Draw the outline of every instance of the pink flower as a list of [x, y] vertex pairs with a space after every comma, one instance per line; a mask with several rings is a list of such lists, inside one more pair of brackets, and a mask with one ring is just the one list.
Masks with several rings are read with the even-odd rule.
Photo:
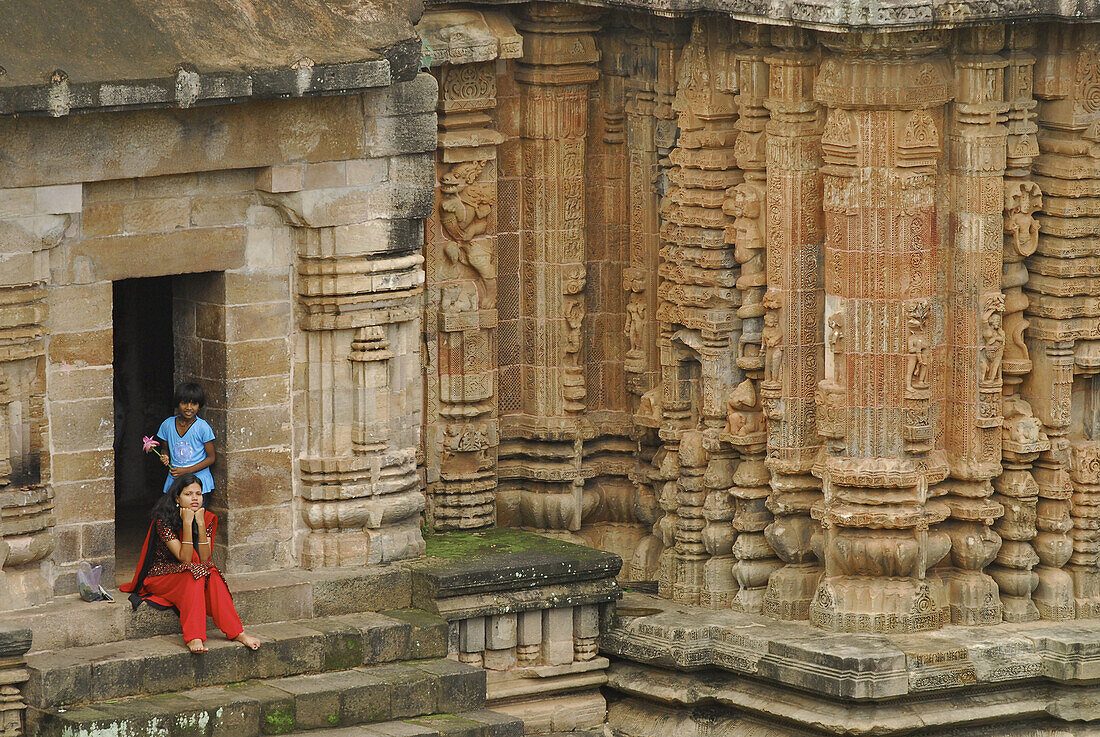
[[154, 450], [160, 444], [152, 437], [144, 436], [142, 440], [143, 445], [142, 446], [144, 452], [156, 451]]

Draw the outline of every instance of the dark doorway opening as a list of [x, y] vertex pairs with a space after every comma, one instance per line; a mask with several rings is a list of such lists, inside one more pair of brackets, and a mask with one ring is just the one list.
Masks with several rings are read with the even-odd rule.
[[113, 285], [114, 388], [114, 415], [116, 582], [128, 581], [132, 575], [148, 523], [148, 512], [161, 493], [166, 471], [155, 454], [142, 452], [142, 436], [155, 436], [160, 423], [173, 414], [174, 370], [173, 297], [173, 277], [116, 280]]

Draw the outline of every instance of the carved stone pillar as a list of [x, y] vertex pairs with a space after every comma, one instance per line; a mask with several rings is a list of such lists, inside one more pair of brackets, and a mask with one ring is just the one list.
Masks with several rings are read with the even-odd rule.
[[727, 397], [727, 428], [723, 437], [738, 450], [740, 460], [731, 478], [734, 503], [733, 528], [737, 535], [733, 551], [737, 561], [732, 569], [739, 588], [735, 607], [751, 612], [760, 612], [770, 575], [781, 565], [766, 540], [764, 530], [773, 519], [765, 504], [770, 494], [769, 475], [764, 463], [767, 438], [762, 398], [765, 394], [764, 384], [778, 376], [782, 350], [775, 312], [765, 312], [766, 270], [766, 124], [769, 116], [765, 104], [769, 91], [769, 70], [764, 58], [768, 30], [760, 25], [740, 25], [741, 41], [749, 47], [737, 50], [734, 58], [737, 108], [735, 155], [745, 181], [727, 190], [724, 210], [735, 219], [726, 232], [726, 243], [734, 246], [734, 257], [742, 269], [736, 283], [742, 305], [737, 309], [743, 327], [737, 346], [737, 365], [747, 376]]
[[1008, 130], [1001, 124], [1009, 107], [1004, 101], [1004, 70], [1009, 62], [998, 54], [1004, 43], [1004, 26], [985, 26], [960, 32], [959, 51], [954, 60], [957, 90], [948, 125], [947, 141], [951, 221], [947, 251], [946, 358], [945, 444], [951, 477], [935, 489], [950, 509], [950, 518], [939, 528], [951, 538], [951, 567], [940, 569], [948, 593], [951, 621], [958, 624], [994, 624], [1002, 619], [997, 583], [983, 571], [1000, 550], [1001, 539], [992, 529], [992, 522], [1003, 515], [1003, 507], [992, 499], [991, 479], [1001, 474], [1001, 370], [1005, 349], [1003, 322], [1005, 298], [1000, 289], [1003, 246], [1003, 185]]
[[1031, 166], [1038, 153], [1033, 76], [1035, 57], [1030, 51], [1035, 42], [1035, 27], [1020, 24], [1007, 29], [1005, 84], [1005, 100], [1008, 105], [1008, 134], [1004, 190], [1002, 290], [1005, 296], [1004, 330], [1006, 337], [1002, 373], [1002, 474], [993, 480], [993, 501], [1003, 506], [1004, 514], [993, 526], [1003, 542], [993, 565], [987, 570], [999, 587], [1004, 621], [1025, 622], [1039, 619], [1039, 613], [1031, 597], [1039, 578], [1032, 570], [1039, 561], [1031, 542], [1036, 534], [1036, 510], [1038, 488], [1030, 469], [1039, 452], [1049, 449], [1049, 441], [1029, 404], [1020, 395], [1020, 384], [1033, 367], [1023, 334], [1029, 325], [1024, 315], [1029, 300], [1022, 290], [1029, 277], [1024, 260], [1035, 252], [1038, 245], [1039, 223], [1032, 215], [1042, 206], [1042, 194], [1031, 176]]
[[565, 4], [534, 3], [524, 6], [518, 26], [523, 36], [523, 57], [517, 61], [515, 77], [520, 91], [523, 182], [522, 187], [522, 239], [520, 263], [521, 409], [505, 418], [499, 475], [519, 495], [518, 506], [523, 526], [566, 533], [580, 529], [583, 509], [584, 468], [582, 463], [586, 390], [582, 357], [585, 310], [585, 173], [589, 86], [598, 79], [598, 53], [594, 36], [599, 11]]
[[932, 341], [938, 321], [930, 315], [939, 245], [935, 199], [944, 105], [951, 97], [951, 69], [941, 54], [947, 35], [935, 31], [874, 35], [825, 35], [822, 42], [833, 52], [823, 60], [815, 87], [815, 97], [829, 108], [822, 140], [824, 167], [826, 335], [825, 379], [820, 383], [820, 427], [830, 442], [821, 452], [813, 473], [822, 479], [824, 498], [812, 511], [824, 526], [820, 549], [826, 569], [810, 609], [810, 620], [819, 626], [847, 631], [904, 632], [938, 628], [947, 616], [941, 584], [925, 572], [948, 552], [947, 536], [928, 531], [949, 514], [946, 506], [929, 498], [931, 486], [947, 476], [944, 454], [934, 449], [931, 412]]
[[300, 337], [298, 369], [304, 390], [301, 400], [305, 436], [299, 446], [298, 464], [301, 480], [301, 515], [306, 527], [301, 549], [301, 563], [306, 568], [367, 565], [415, 557], [424, 552], [419, 520], [424, 503], [416, 467], [416, 445], [419, 435], [421, 403], [419, 372], [421, 301], [424, 278], [422, 254], [397, 248], [395, 253], [378, 247], [385, 241], [384, 222], [365, 220], [378, 212], [380, 182], [366, 181], [355, 185], [264, 194], [265, 201], [279, 210], [293, 227], [296, 242]]
[[[46, 295], [42, 280], [5, 286], [4, 281], [18, 273], [0, 274], [0, 611], [45, 604], [52, 596], [53, 588], [45, 567], [56, 543], [53, 533], [53, 496], [49, 485], [43, 482], [44, 445], [43, 441], [45, 382], [45, 347]], [[29, 275], [44, 279], [47, 269], [43, 264], [39, 274]]]
[[637, 458], [633, 478], [639, 490], [637, 506], [639, 518], [653, 519], [654, 532], [639, 543], [631, 562], [631, 580], [655, 580], [658, 576], [658, 563], [664, 550], [661, 494], [664, 484], [657, 430], [661, 421], [662, 394], [659, 369], [657, 308], [658, 304], [659, 200], [667, 190], [667, 157], [676, 139], [675, 114], [672, 103], [676, 91], [675, 66], [683, 40], [673, 21], [631, 14], [626, 57], [631, 61], [624, 79], [628, 198], [628, 262], [624, 269], [623, 281], [627, 296], [628, 349], [624, 363], [628, 391], [636, 397], [633, 401], [635, 426], [639, 428]]
[[768, 425], [768, 448], [766, 464], [771, 473], [771, 492], [766, 505], [776, 518], [765, 530], [766, 539], [784, 565], [771, 575], [763, 604], [764, 614], [783, 619], [806, 619], [822, 570], [813, 550], [812, 538], [820, 529], [811, 517], [811, 507], [821, 499], [820, 482], [810, 473], [820, 445], [814, 395], [823, 373], [823, 286], [820, 262], [824, 235], [822, 227], [821, 138], [823, 111], [812, 95], [819, 58], [811, 50], [815, 39], [809, 32], [796, 29], [773, 29], [772, 42], [783, 50], [765, 57], [770, 70], [769, 96], [765, 104], [771, 115], [766, 127], [768, 252], [764, 358], [772, 365], [760, 386]]
[[[497, 383], [497, 147], [504, 139], [491, 117], [497, 104], [495, 60], [519, 57], [521, 40], [502, 15], [441, 10], [428, 12], [418, 26], [434, 56], [443, 62], [435, 72], [439, 82], [438, 122], [440, 134], [436, 158], [437, 191], [432, 215], [426, 223], [425, 251], [427, 282], [425, 299], [426, 377], [425, 457], [429, 522], [435, 530], [472, 529], [492, 526], [496, 520], [497, 450], [499, 443]], [[473, 38], [485, 40], [472, 50], [453, 41]], [[519, 294], [509, 294], [508, 299], [518, 301]]]
[[1094, 405], [1096, 388], [1091, 374], [1096, 371], [1095, 346], [1100, 334], [1100, 289], [1093, 274], [1100, 251], [1096, 244], [1094, 221], [1100, 214], [1100, 157], [1097, 124], [1097, 79], [1100, 75], [1100, 30], [1095, 26], [1050, 25], [1042, 30], [1043, 45], [1035, 69], [1035, 93], [1039, 100], [1039, 150], [1034, 179], [1043, 193], [1037, 251], [1026, 262], [1030, 274], [1026, 287], [1029, 326], [1026, 341], [1033, 367], [1020, 392], [1043, 423], [1051, 448], [1040, 455], [1032, 470], [1038, 487], [1036, 551], [1041, 562], [1036, 569], [1040, 582], [1032, 596], [1044, 620], [1100, 616], [1100, 541], [1096, 487], [1100, 480], [1100, 464], [1095, 463], [1097, 432]]
[[22, 737], [25, 733], [25, 723], [26, 705], [23, 700], [22, 691], [29, 677], [25, 657], [32, 644], [32, 633], [31, 629], [9, 624], [0, 628], [0, 694], [0, 735], [7, 737]]
[[[732, 574], [732, 531], [726, 523], [723, 534], [703, 537], [706, 507], [721, 525], [731, 507], [728, 490], [732, 483], [731, 448], [720, 446], [719, 435], [728, 428], [727, 396], [743, 378], [735, 362], [739, 334], [737, 268], [732, 248], [725, 242], [725, 228], [730, 219], [723, 211], [726, 190], [742, 181], [732, 149], [735, 136], [730, 27], [697, 20], [680, 62], [676, 103], [681, 136], [670, 156], [669, 193], [662, 205], [661, 252], [658, 318], [660, 322], [663, 404], [665, 410], [660, 434], [671, 454], [673, 447], [679, 456], [676, 565], [671, 596], [679, 601], [712, 605], [727, 607], [737, 587]], [[725, 559], [715, 567], [708, 567], [707, 560], [713, 554]]]

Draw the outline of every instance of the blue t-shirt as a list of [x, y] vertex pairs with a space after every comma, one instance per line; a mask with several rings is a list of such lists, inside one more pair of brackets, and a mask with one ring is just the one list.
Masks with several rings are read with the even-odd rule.
[[[204, 444], [215, 439], [214, 432], [208, 423], [198, 416], [181, 438], [177, 431], [175, 417], [170, 417], [163, 421], [157, 432], [157, 436], [164, 440], [169, 454], [169, 459], [173, 467], [182, 467], [194, 465], [207, 459]], [[195, 473], [201, 482], [204, 495], [210, 493], [215, 487], [209, 467]], [[166, 493], [175, 479], [168, 473], [163, 489]]]

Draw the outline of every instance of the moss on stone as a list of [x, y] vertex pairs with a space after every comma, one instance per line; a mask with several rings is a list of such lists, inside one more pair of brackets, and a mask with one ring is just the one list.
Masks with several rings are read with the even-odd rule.
[[294, 731], [295, 727], [295, 714], [293, 706], [275, 706], [264, 713], [263, 717], [262, 732], [267, 735], [276, 735], [287, 734]]

